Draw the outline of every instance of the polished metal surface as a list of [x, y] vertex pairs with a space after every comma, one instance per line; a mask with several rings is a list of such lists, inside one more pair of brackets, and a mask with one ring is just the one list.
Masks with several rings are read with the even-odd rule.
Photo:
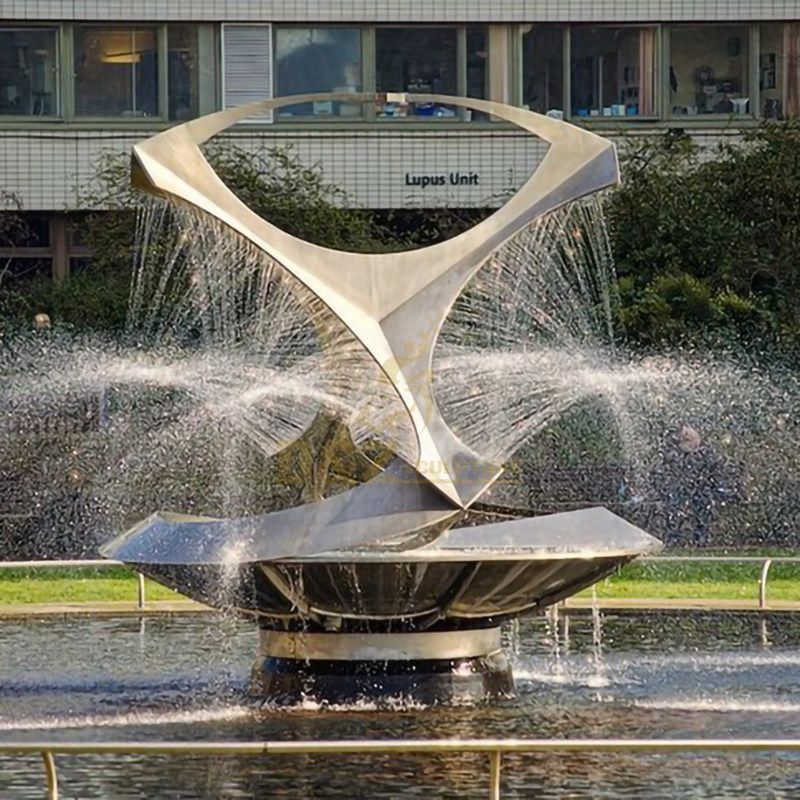
[[297, 557], [292, 561], [323, 561], [349, 563], [384, 561], [394, 563], [463, 561], [468, 560], [493, 561], [537, 560], [584, 559], [635, 556], [656, 552], [662, 548], [661, 541], [603, 507], [602, 506], [473, 526], [451, 528], [427, 544], [397, 552], [389, 550], [339, 549], [317, 553], [309, 558]]
[[230, 756], [247, 756], [290, 755], [294, 756], [376, 754], [391, 756], [402, 754], [491, 754], [490, 769], [489, 800], [500, 800], [500, 775], [502, 754], [547, 753], [565, 754], [570, 753], [605, 754], [615, 753], [698, 754], [773, 752], [800, 752], [800, 739], [702, 739], [693, 737], [685, 739], [656, 738], [652, 739], [602, 739], [598, 738], [502, 739], [431, 738], [419, 739], [341, 739], [258, 741], [138, 741], [126, 742], [46, 741], [0, 743], [0, 754], [41, 755], [45, 768], [49, 800], [58, 800], [56, 765], [54, 755], [83, 755]]
[[501, 633], [498, 627], [471, 630], [392, 633], [318, 633], [260, 630], [260, 654], [268, 657], [333, 661], [375, 661], [434, 660], [470, 658], [486, 655], [501, 648]]
[[504, 561], [469, 560], [465, 553], [462, 561], [389, 563], [317, 563], [260, 565], [267, 580], [261, 584], [249, 610], [274, 617], [332, 617], [354, 620], [410, 620], [424, 618], [433, 620], [476, 619], [538, 611], [596, 582], [634, 557], [630, 555], [575, 559], [567, 557], [538, 560], [534, 555], [526, 560]]
[[401, 95], [391, 99], [416, 103], [433, 102], [477, 110], [514, 124], [550, 144], [544, 160], [512, 198], [486, 220], [446, 242], [409, 252], [370, 255], [335, 251], [295, 238], [256, 215], [223, 184], [201, 152], [200, 145], [242, 119], [286, 105], [322, 100], [359, 103], [380, 100], [382, 95], [349, 93], [285, 97], [213, 114], [161, 133], [133, 148], [132, 179], [137, 186], [190, 204], [213, 216], [255, 245], [330, 309], [376, 361], [400, 398], [417, 439], [417, 453], [413, 465], [397, 457], [383, 473], [352, 490], [318, 502], [253, 518], [224, 520], [159, 512], [104, 546], [101, 551], [202, 602], [255, 614], [262, 619], [262, 654], [265, 658], [370, 661], [469, 658], [486, 655], [500, 648], [498, 622], [508, 616], [541, 609], [595, 582], [632, 558], [660, 547], [658, 541], [603, 508], [448, 530], [499, 475], [503, 466], [489, 463], [459, 440], [440, 414], [432, 392], [432, 348], [452, 304], [481, 265], [506, 242], [540, 216], [568, 202], [619, 181], [615, 146], [588, 131], [518, 108], [487, 101], [436, 95]]
[[355, 547], [378, 541], [392, 541], [395, 545], [421, 543], [436, 536], [448, 522], [455, 520], [460, 511], [400, 459], [395, 459], [384, 472], [358, 487], [318, 502], [250, 518], [223, 520], [163, 512], [155, 514], [101, 547], [100, 552], [105, 556], [129, 563], [185, 565], [228, 565], [312, 555], [336, 546]]
[[385, 97], [374, 93], [328, 93], [291, 96], [218, 112], [170, 129], [136, 145], [133, 150], [133, 176], [136, 186], [186, 201], [217, 218], [260, 248], [324, 302], [371, 354], [400, 397], [415, 432], [418, 448], [414, 469], [457, 507], [467, 507], [497, 478], [503, 467], [487, 462], [458, 439], [442, 417], [433, 396], [431, 369], [433, 348], [444, 319], [464, 286], [489, 256], [534, 219], [570, 201], [616, 183], [619, 177], [615, 147], [610, 141], [575, 126], [501, 103], [452, 96], [420, 94], [394, 95], [393, 100], [412, 103], [436, 103], [476, 110], [512, 123], [550, 143], [542, 163], [509, 201], [483, 222], [447, 241], [415, 251], [383, 254], [362, 254], [331, 250], [287, 234], [254, 213], [220, 180], [200, 150], [200, 145], [242, 120], [289, 104], [329, 100], [351, 103], [374, 102]]
[[597, 581], [636, 556], [655, 552], [661, 548], [660, 542], [606, 509], [597, 508], [479, 526], [453, 529], [441, 535], [432, 543], [392, 550], [381, 548], [322, 552], [312, 556], [271, 560], [244, 560], [239, 565], [235, 593], [230, 588], [230, 565], [149, 563], [134, 565], [153, 577], [212, 607], [224, 605], [254, 614], [282, 619], [334, 617], [351, 620], [404, 620], [415, 625], [424, 618], [431, 624], [458, 619], [477, 619], [539, 611]]

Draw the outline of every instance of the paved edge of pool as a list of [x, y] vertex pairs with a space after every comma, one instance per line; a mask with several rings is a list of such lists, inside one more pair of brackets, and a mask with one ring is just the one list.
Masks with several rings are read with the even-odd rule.
[[[122, 617], [222, 613], [207, 606], [188, 600], [150, 601], [141, 609], [137, 602], [121, 601], [93, 602], [12, 604], [0, 605], [0, 620], [58, 616]], [[722, 600], [716, 599], [606, 598], [597, 600], [598, 607], [604, 611], [737, 611], [766, 613], [787, 612], [800, 612], [800, 601], [774, 601], [761, 608], [756, 600]], [[593, 603], [592, 598], [571, 598], [568, 603], [560, 605], [560, 609], [566, 611], [592, 609]]]

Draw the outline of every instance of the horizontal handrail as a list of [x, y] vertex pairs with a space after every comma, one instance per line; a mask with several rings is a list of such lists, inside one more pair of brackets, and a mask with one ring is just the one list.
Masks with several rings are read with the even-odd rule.
[[22, 569], [55, 568], [93, 568], [97, 567], [101, 568], [126, 566], [124, 562], [107, 559], [76, 559], [54, 560], [48, 559], [44, 560], [16, 561], [0, 561], [0, 569]]
[[49, 800], [59, 800], [55, 755], [100, 755], [117, 754], [174, 756], [193, 755], [216, 756], [318, 755], [399, 754], [481, 753], [490, 755], [489, 799], [500, 799], [501, 755], [513, 753], [596, 753], [757, 752], [800, 752], [800, 739], [424, 739], [420, 740], [344, 740], [237, 742], [222, 741], [146, 742], [50, 742], [0, 743], [0, 754], [38, 755], [42, 758], [46, 773]]
[[714, 555], [700, 556], [683, 556], [661, 555], [659, 556], [642, 556], [637, 558], [635, 562], [689, 562], [693, 561], [700, 562], [748, 563], [758, 563], [763, 564], [765, 560], [771, 560], [775, 562], [800, 563], [800, 557], [794, 556], [783, 556], [779, 555], [771, 556], [718, 556]]
[[[0, 570], [5, 569], [73, 568], [93, 568], [128, 567], [124, 562], [108, 559], [67, 559], [61, 560], [15, 561], [0, 561]], [[146, 601], [145, 586], [145, 577], [141, 572], [136, 572], [137, 582], [137, 604], [139, 609], [144, 609]]]
[[[641, 556], [635, 560], [639, 563], [746, 563], [761, 564], [761, 569], [758, 581], [758, 594], [759, 608], [767, 609], [767, 583], [771, 567], [776, 563], [800, 563], [800, 557], [779, 555], [772, 556], [670, 555], [659, 555], [657, 556]], [[103, 568], [127, 566], [124, 562], [108, 559], [67, 559], [59, 560], [0, 561], [0, 569], [81, 568]], [[137, 572], [138, 608], [144, 609], [146, 601], [145, 590], [145, 579], [142, 573]]]
[[800, 739], [631, 739], [627, 738], [613, 739], [455, 739], [364, 740], [299, 740], [250, 742], [234, 741], [199, 741], [85, 742], [38, 741], [14, 743], [0, 742], [0, 754], [37, 754], [46, 751], [56, 755], [124, 754], [147, 755], [274, 755], [430, 753], [447, 752], [473, 753], [598, 752], [657, 752], [758, 751], [800, 751]]

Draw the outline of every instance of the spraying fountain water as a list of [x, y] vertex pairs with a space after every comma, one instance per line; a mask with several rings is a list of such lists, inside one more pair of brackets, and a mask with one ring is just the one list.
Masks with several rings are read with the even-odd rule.
[[[465, 324], [487, 303], [494, 303], [492, 280], [517, 273], [552, 230], [538, 221], [549, 212], [618, 180], [615, 148], [597, 136], [521, 110], [482, 101], [435, 98], [503, 117], [551, 144], [543, 164], [498, 212], [454, 239], [419, 251], [374, 256], [334, 252], [295, 238], [259, 218], [221, 183], [198, 148], [210, 137], [250, 114], [291, 102], [284, 99], [217, 114], [172, 129], [134, 148], [133, 171], [135, 185], [189, 204], [200, 212], [187, 212], [158, 274], [139, 268], [132, 298], [133, 314], [162, 341], [189, 337], [216, 342], [258, 364], [286, 368], [295, 384], [331, 376], [305, 398], [305, 416], [271, 399], [272, 418], [259, 425], [247, 413], [266, 393], [251, 388], [223, 386], [217, 404], [244, 419], [243, 429], [269, 446], [304, 425], [356, 378], [362, 399], [348, 419], [357, 439], [375, 437], [395, 455], [380, 473], [352, 489], [278, 512], [223, 520], [160, 512], [111, 542], [102, 551], [201, 601], [257, 614], [261, 630], [261, 656], [254, 669], [254, 683], [270, 698], [352, 699], [365, 695], [410, 695], [429, 702], [507, 694], [512, 690], [511, 671], [500, 643], [500, 622], [524, 611], [539, 611], [588, 585], [659, 542], [602, 508], [453, 528], [502, 473], [502, 464], [529, 434], [576, 401], [582, 390], [563, 382], [559, 349], [565, 336], [582, 344], [608, 316], [610, 298], [604, 296], [600, 311], [588, 314], [586, 297], [609, 284], [600, 270], [534, 270], [544, 289], [530, 319], [506, 327], [524, 327], [533, 338], [551, 337], [551, 348], [522, 353], [529, 370], [552, 374], [552, 381], [515, 391], [487, 428], [480, 401], [492, 393], [476, 377], [519, 366], [513, 355], [492, 355], [492, 370], [455, 346], [435, 360], [445, 378], [436, 395], [430, 371], [439, 332], [451, 306], [482, 265], [490, 277], [473, 290]], [[585, 224], [579, 213], [551, 219], [580, 236]], [[264, 308], [277, 304], [282, 325], [264, 325]], [[196, 257], [210, 242], [219, 256], [210, 260]], [[574, 297], [579, 307], [563, 308]]]
[[[141, 212], [139, 259], [131, 300], [130, 340], [150, 347], [101, 344], [17, 355], [38, 365], [33, 380], [22, 362], [13, 385], [16, 397], [40, 396], [43, 403], [90, 395], [107, 422], [95, 432], [80, 431], [81, 470], [93, 478], [107, 528], [119, 527], [142, 507], [183, 507], [198, 515], [216, 509], [230, 520], [159, 514], [111, 543], [105, 551], [204, 602], [255, 614], [262, 629], [262, 653], [254, 673], [254, 684], [269, 697], [351, 700], [355, 696], [410, 695], [426, 701], [446, 701], [509, 692], [512, 682], [497, 630], [503, 620], [547, 607], [657, 544], [603, 509], [478, 525], [470, 495], [524, 508], [532, 507], [525, 483], [509, 470], [488, 489], [495, 472], [471, 471], [460, 488], [451, 449], [457, 441], [471, 464], [502, 465], [535, 434], [591, 397], [604, 397], [624, 440], [635, 443], [650, 435], [641, 407], [669, 410], [677, 394], [704, 390], [708, 372], [699, 360], [682, 364], [666, 359], [620, 364], [609, 328], [612, 267], [596, 203], [574, 204], [525, 222], [510, 239], [508, 229], [484, 246], [467, 290], [457, 297], [440, 333], [402, 341], [393, 361], [377, 361], [350, 328], [279, 259], [204, 211], [156, 200]], [[339, 484], [318, 482], [315, 443], [338, 444]], [[70, 471], [75, 452], [68, 449], [39, 478]], [[401, 460], [374, 463], [349, 444], [349, 437], [360, 447], [396, 455]], [[732, 386], [753, 377], [732, 367], [724, 377]], [[514, 213], [534, 213], [517, 195]], [[440, 456], [423, 459], [421, 440]], [[424, 250], [402, 258], [424, 263]], [[434, 364], [431, 392], [425, 356]]]

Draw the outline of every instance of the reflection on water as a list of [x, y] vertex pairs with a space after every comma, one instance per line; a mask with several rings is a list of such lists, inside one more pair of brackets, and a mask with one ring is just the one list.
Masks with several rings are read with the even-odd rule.
[[[49, 620], [3, 623], [0, 629], [0, 740], [121, 740], [494, 737], [800, 737], [800, 691], [796, 679], [800, 658], [800, 620], [788, 614], [766, 617], [767, 645], [758, 616], [732, 613], [589, 616], [576, 613], [566, 617], [523, 621], [515, 644], [517, 697], [492, 707], [410, 708], [399, 700], [395, 710], [375, 712], [367, 702], [348, 709], [302, 706], [291, 711], [269, 708], [245, 691], [257, 635], [251, 622], [204, 616], [139, 620]], [[442, 756], [219, 758], [147, 758], [59, 757], [59, 770], [64, 796], [85, 798], [350, 797], [486, 797], [489, 774], [481, 756]], [[749, 755], [593, 755], [504, 757], [504, 798], [800, 797], [800, 766], [797, 757], [766, 753]], [[44, 779], [39, 760], [13, 757], [0, 768], [0, 798], [40, 798]]]

